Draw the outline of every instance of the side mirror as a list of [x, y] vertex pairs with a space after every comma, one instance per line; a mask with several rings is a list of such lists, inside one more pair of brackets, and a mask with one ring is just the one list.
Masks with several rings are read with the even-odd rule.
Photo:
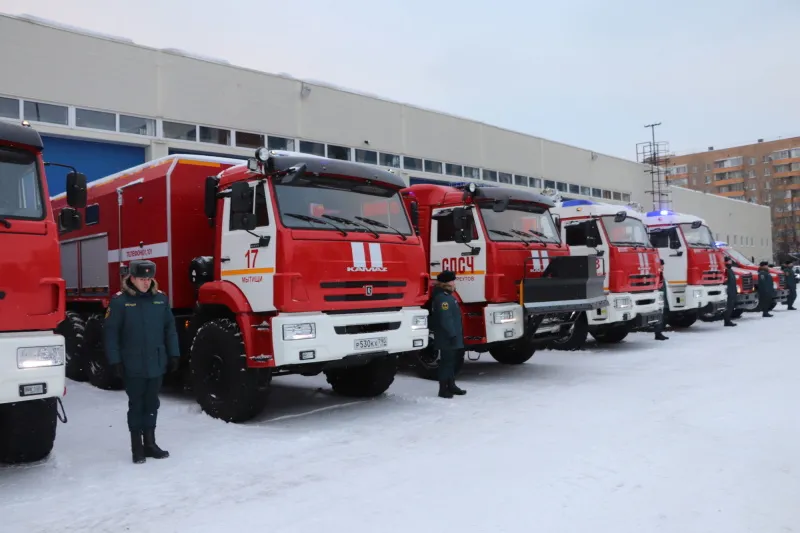
[[80, 229], [81, 225], [81, 218], [79, 212], [74, 207], [63, 207], [59, 213], [58, 218], [58, 222], [61, 232], [68, 232]]
[[499, 213], [504, 212], [508, 208], [509, 202], [508, 197], [500, 199], [496, 199], [493, 204], [492, 208], [494, 212]]
[[204, 211], [207, 218], [212, 219], [216, 218], [217, 204], [217, 186], [218, 182], [216, 177], [212, 176], [208, 176], [205, 181]]
[[230, 210], [232, 214], [239, 214], [252, 213], [254, 204], [254, 189], [246, 182], [236, 182], [231, 187], [231, 192], [230, 196], [231, 200], [230, 205]]
[[695, 220], [697, 221], [692, 222], [691, 227], [693, 229], [697, 229], [701, 227], [702, 226], [702, 222], [699, 220]]
[[614, 218], [614, 222], [619, 223], [620, 223], [626, 220], [627, 216], [627, 212], [623, 211], [617, 212]]
[[595, 236], [586, 236], [586, 246], [590, 248], [596, 248], [598, 244], [597, 239]]
[[670, 249], [674, 250], [678, 250], [681, 248], [681, 244], [678, 240], [674, 240], [670, 239], [669, 246]]
[[452, 214], [454, 223], [455, 233], [455, 242], [458, 243], [465, 244], [471, 242], [474, 228], [474, 220], [472, 214], [469, 210], [460, 207], [454, 209]]
[[67, 203], [70, 207], [77, 208], [85, 208], [87, 203], [87, 180], [84, 174], [72, 171], [67, 174], [66, 179], [66, 193]]

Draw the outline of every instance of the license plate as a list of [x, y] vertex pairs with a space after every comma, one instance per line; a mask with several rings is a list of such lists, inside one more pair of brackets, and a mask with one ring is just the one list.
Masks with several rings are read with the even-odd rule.
[[39, 383], [37, 384], [20, 385], [19, 390], [19, 394], [23, 397], [27, 396], [40, 395], [47, 393], [47, 387], [45, 383]]
[[361, 339], [355, 340], [355, 350], [375, 349], [384, 348], [388, 345], [387, 337], [377, 337], [375, 338]]

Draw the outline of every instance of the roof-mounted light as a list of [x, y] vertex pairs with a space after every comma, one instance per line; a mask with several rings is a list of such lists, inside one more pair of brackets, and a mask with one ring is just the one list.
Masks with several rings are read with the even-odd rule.
[[259, 162], [264, 163], [269, 159], [270, 154], [269, 150], [265, 147], [262, 147], [257, 149], [255, 153], [255, 157]]
[[727, 247], [728, 245], [726, 242], [722, 241], [717, 241], [714, 243], [716, 247], [721, 248]]
[[583, 200], [579, 199], [577, 200], [570, 200], [562, 202], [561, 206], [564, 207], [587, 206], [590, 205], [597, 205], [596, 202], [589, 200]]
[[473, 182], [469, 182], [467, 186], [467, 190], [468, 190], [470, 194], [475, 194], [475, 193], [477, 190], [477, 184]]

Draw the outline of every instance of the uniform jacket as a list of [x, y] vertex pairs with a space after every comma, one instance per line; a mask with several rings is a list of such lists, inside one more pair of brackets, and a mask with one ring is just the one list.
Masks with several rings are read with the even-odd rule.
[[786, 282], [786, 288], [791, 292], [796, 292], [796, 281], [793, 269], [790, 267], [784, 267], [783, 272], [785, 276]]
[[737, 287], [735, 275], [732, 266], [726, 267], [726, 279], [727, 295], [728, 299], [735, 298], [737, 297]]
[[148, 293], [142, 293], [130, 283], [129, 278], [125, 278], [122, 283], [123, 290], [115, 295], [112, 299], [106, 313], [104, 332], [106, 356], [110, 364], [123, 363], [125, 377], [154, 378], [162, 376], [166, 373], [168, 357], [180, 357], [179, 345], [175, 322], [167, 297], [159, 289], [154, 279]]
[[452, 294], [439, 287], [434, 287], [432, 294], [431, 321], [430, 328], [434, 335], [434, 348], [442, 350], [458, 350], [464, 348], [461, 311], [457, 299]]
[[771, 274], [767, 268], [760, 268], [758, 272], [758, 292], [760, 298], [768, 298], [772, 299], [775, 296], [773, 280]]

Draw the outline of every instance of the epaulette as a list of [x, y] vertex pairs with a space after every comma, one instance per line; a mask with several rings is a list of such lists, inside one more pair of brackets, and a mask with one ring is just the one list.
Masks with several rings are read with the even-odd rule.
[[122, 291], [118, 291], [114, 296], [115, 297], [119, 296], [123, 294]]
[[165, 294], [163, 291], [159, 290], [156, 292], [159, 294], [163, 294], [161, 295]]

